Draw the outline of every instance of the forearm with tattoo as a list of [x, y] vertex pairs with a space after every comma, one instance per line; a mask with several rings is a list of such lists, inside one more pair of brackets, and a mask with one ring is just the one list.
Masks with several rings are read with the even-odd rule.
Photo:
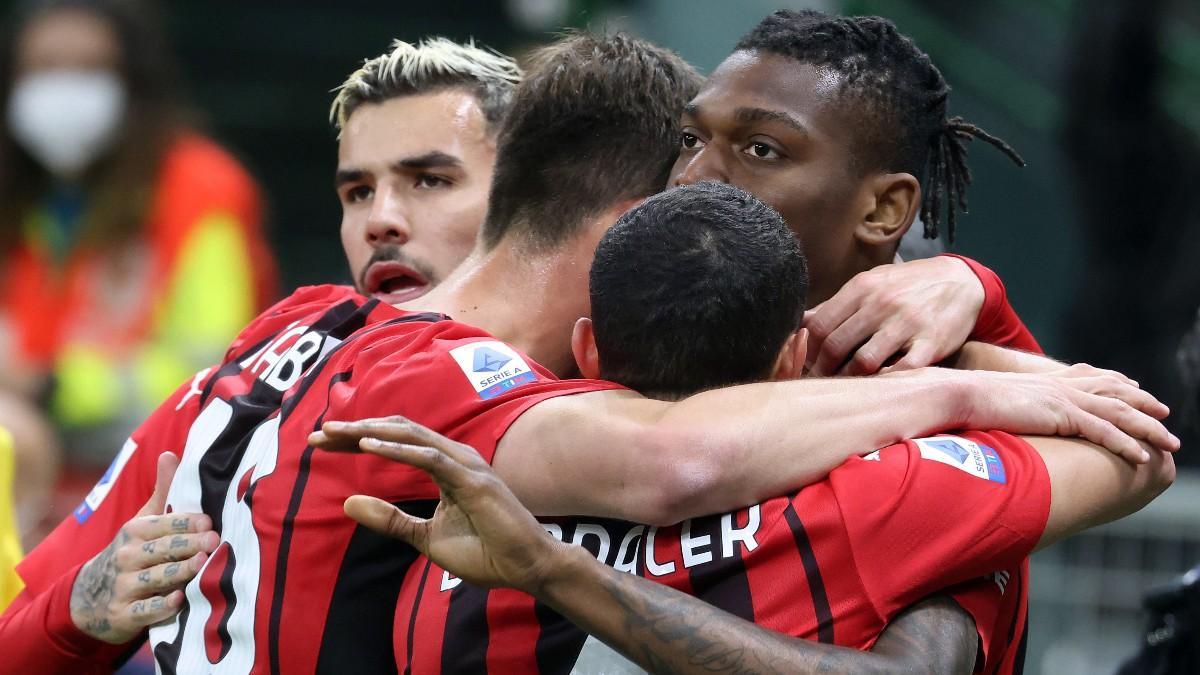
[[949, 599], [935, 598], [904, 613], [887, 630], [873, 653], [793, 638], [758, 626], [673, 589], [598, 564], [582, 549], [564, 550], [564, 564], [536, 595], [576, 624], [652, 673], [888, 673], [971, 673], [977, 642], [973, 622]]

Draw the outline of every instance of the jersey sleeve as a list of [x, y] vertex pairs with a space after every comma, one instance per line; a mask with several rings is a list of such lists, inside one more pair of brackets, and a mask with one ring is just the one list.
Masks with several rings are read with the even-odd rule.
[[968, 339], [1000, 346], [1018, 349], [1039, 354], [1043, 353], [1042, 349], [1009, 302], [1004, 284], [995, 272], [978, 262], [963, 256], [952, 254], [943, 254], [964, 261], [979, 279], [984, 288], [985, 298], [974, 327]]
[[958, 436], [942, 436], [913, 440], [885, 448], [864, 458], [853, 458], [834, 471], [829, 478], [845, 527], [859, 575], [875, 607], [885, 617], [936, 591], [1018, 565], [1033, 549], [1043, 533], [1049, 513], [1050, 497], [1049, 476], [1039, 454], [1024, 440], [999, 432], [966, 432]]
[[[512, 347], [497, 340], [477, 337], [457, 337], [454, 329], [434, 323], [427, 330], [439, 335], [408, 339], [414, 345], [425, 345], [429, 348], [414, 350], [404, 345], [377, 344], [373, 349], [387, 354], [362, 369], [361, 364], [370, 360], [368, 352], [358, 355], [359, 364], [345, 394], [333, 393], [326, 420], [350, 420], [401, 415], [461, 443], [473, 446], [487, 461], [492, 462], [497, 444], [514, 421], [524, 412], [538, 403], [558, 396], [621, 388], [617, 384], [592, 380], [559, 380]], [[431, 495], [391, 493], [391, 499], [425, 498]]]
[[17, 565], [16, 569], [26, 588], [0, 620], [0, 643], [25, 645], [28, 654], [42, 654], [44, 672], [89, 672], [97, 664], [109, 664], [126, 649], [94, 640], [76, 629], [70, 618], [69, 605], [70, 590], [80, 567], [111, 542], [122, 525], [137, 514], [154, 490], [158, 455], [165, 451], [181, 453], [189, 429], [198, 412], [200, 393], [214, 369], [206, 369], [198, 373], [175, 391], [130, 437], [101, 478], [71, 515]]

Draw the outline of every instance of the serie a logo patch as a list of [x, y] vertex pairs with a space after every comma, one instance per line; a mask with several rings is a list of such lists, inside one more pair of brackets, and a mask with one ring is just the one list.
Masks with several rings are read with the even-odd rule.
[[923, 458], [943, 463], [978, 477], [1002, 484], [1006, 483], [1005, 467], [997, 452], [992, 448], [961, 437], [953, 436], [940, 436], [914, 440]]
[[482, 399], [491, 399], [521, 385], [535, 381], [537, 376], [520, 355], [510, 347], [498, 341], [484, 341], [458, 347], [449, 352]]

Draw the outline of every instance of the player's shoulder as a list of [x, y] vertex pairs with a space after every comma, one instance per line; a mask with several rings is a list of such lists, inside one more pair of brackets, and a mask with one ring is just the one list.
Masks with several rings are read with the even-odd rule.
[[301, 287], [257, 316], [240, 332], [231, 345], [226, 355], [227, 360], [233, 358], [247, 347], [258, 343], [294, 325], [311, 323], [334, 308], [341, 306], [359, 308], [369, 300], [358, 293], [350, 286], [326, 284]]
[[[900, 485], [921, 483], [941, 478], [958, 479], [964, 474], [979, 480], [1001, 485], [1007, 484], [1014, 469], [1023, 470], [1036, 455], [1032, 447], [1021, 438], [1000, 431], [960, 431], [906, 440], [877, 450], [862, 457], [851, 458], [831, 474], [831, 480], [849, 484], [863, 484], [862, 472], [869, 472], [877, 476], [892, 476]], [[946, 466], [961, 473], [948, 472]]]
[[501, 385], [499, 391], [539, 379], [556, 379], [550, 372], [516, 348], [481, 328], [440, 315], [420, 312], [401, 312], [398, 316], [365, 329], [355, 336], [355, 344], [343, 358], [354, 358], [359, 369], [383, 380], [415, 374], [443, 376], [461, 371], [470, 380], [476, 391], [486, 398], [494, 385]]

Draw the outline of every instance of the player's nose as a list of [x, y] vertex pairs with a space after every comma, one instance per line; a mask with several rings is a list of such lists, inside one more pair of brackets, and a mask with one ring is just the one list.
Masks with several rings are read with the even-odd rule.
[[373, 246], [390, 245], [404, 245], [411, 237], [411, 225], [404, 209], [402, 201], [388, 190], [377, 194], [367, 221], [364, 236], [367, 242]]
[[675, 178], [673, 185], [678, 186], [689, 185], [703, 181], [714, 181], [724, 183], [729, 183], [729, 177], [724, 163], [717, 152], [709, 146], [696, 152], [681, 172]]

